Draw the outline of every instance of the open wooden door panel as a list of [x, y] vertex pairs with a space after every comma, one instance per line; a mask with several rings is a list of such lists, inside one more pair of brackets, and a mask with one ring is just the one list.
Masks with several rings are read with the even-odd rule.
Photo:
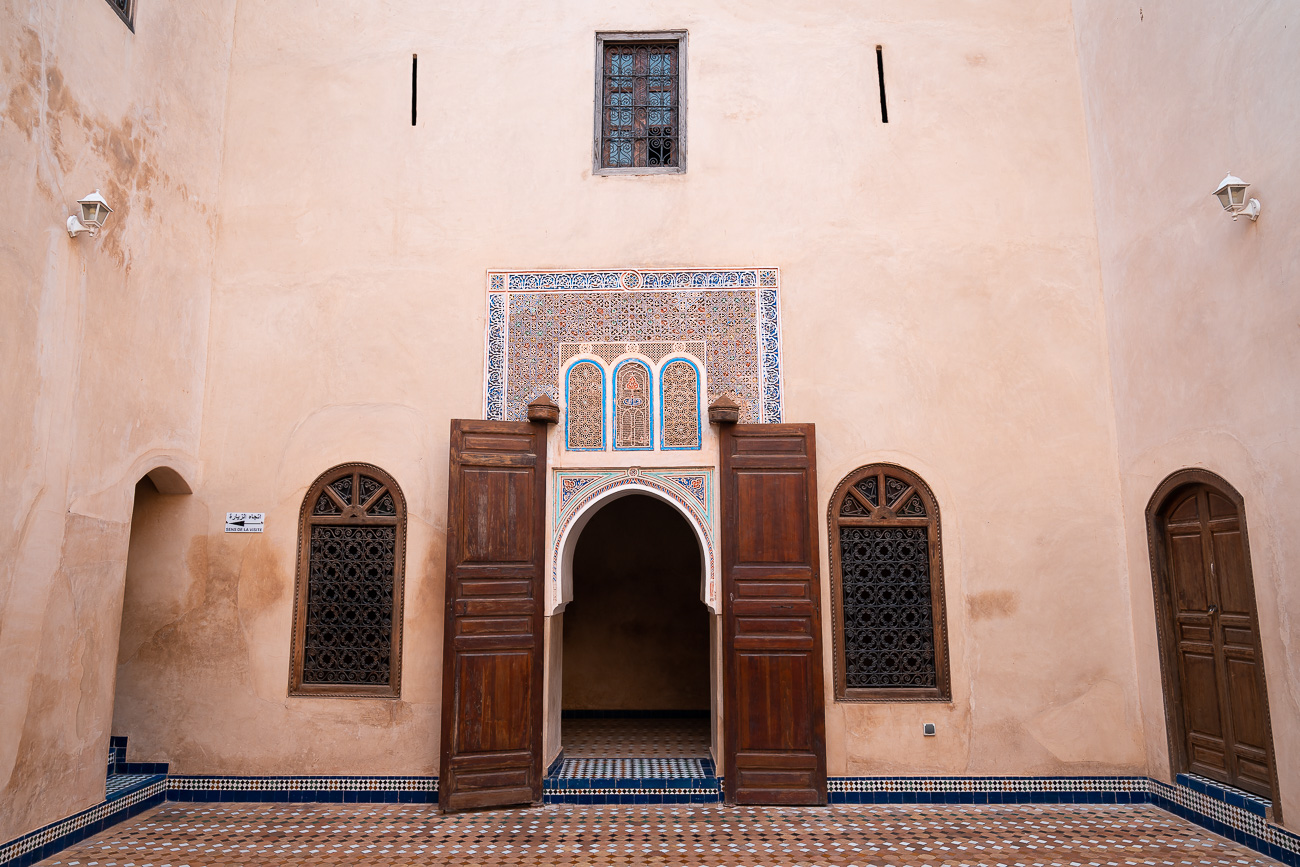
[[816, 512], [815, 444], [813, 424], [721, 426], [721, 463], [726, 754], [726, 801], [741, 804], [826, 804], [826, 770]]
[[446, 811], [542, 801], [543, 599], [546, 425], [531, 422], [451, 421], [442, 722], [439, 805]]

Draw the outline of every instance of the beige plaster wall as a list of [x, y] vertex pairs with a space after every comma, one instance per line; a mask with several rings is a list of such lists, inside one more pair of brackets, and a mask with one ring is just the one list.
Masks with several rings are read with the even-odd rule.
[[[1300, 77], [1300, 6], [1280, 0], [1241, 3], [1207, 0], [1190, 15], [1183, 4], [1162, 0], [1134, 4], [1111, 0], [1075, 0], [1076, 26], [1088, 123], [1115, 399], [1123, 504], [1145, 739], [1151, 773], [1167, 778], [1170, 772], [1144, 511], [1158, 484], [1183, 467], [1204, 467], [1224, 477], [1244, 495], [1283, 811], [1293, 829], [1300, 815], [1300, 646], [1300, 538], [1294, 517], [1300, 513], [1300, 457], [1296, 445], [1300, 419], [1300, 255], [1300, 183], [1294, 166], [1300, 119], [1294, 94]], [[1232, 221], [1209, 194], [1229, 170], [1250, 182], [1264, 209], [1258, 222]]]
[[[0, 493], [0, 702], [0, 841], [102, 800], [124, 570], [134, 487], [141, 475], [164, 463], [195, 484], [226, 79], [233, 21], [233, 0], [189, 4], [143, 3], [134, 35], [103, 1], [0, 0], [0, 196], [5, 212], [0, 239]], [[116, 212], [98, 239], [69, 239], [64, 224], [79, 198], [99, 187]]]
[[[437, 761], [448, 418], [480, 415], [485, 268], [778, 265], [781, 269], [787, 418], [818, 424], [820, 509], [841, 475], [866, 462], [893, 459], [923, 474], [942, 507], [954, 689], [952, 704], [828, 705], [830, 773], [1139, 773], [1147, 767], [1137, 689], [1089, 165], [1069, 3], [1022, 0], [705, 4], [685, 0], [455, 5], [404, 0], [303, 14], [300, 2], [266, 0], [238, 7], [227, 117], [203, 442], [206, 561], [192, 598], [210, 612], [211, 645], [177, 644], [173, 661], [187, 675], [147, 733], [127, 733], [183, 773], [435, 773]], [[403, 697], [397, 702], [286, 698], [297, 511], [306, 487], [321, 470], [345, 460], [371, 460], [396, 476], [410, 503]], [[688, 28], [689, 172], [662, 177], [591, 177], [594, 31]], [[225, 510], [267, 511], [264, 536], [222, 536], [219, 520]], [[874, 47], [885, 45], [891, 123], [879, 123]], [[420, 124], [409, 126], [411, 54], [420, 53]], [[238, 646], [237, 664], [219, 667], [199, 657]], [[937, 722], [939, 737], [922, 739], [924, 721]]]

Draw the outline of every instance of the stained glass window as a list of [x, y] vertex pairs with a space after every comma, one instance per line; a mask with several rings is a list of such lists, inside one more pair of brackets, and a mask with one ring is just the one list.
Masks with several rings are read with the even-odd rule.
[[576, 364], [569, 370], [566, 397], [566, 447], [571, 450], [601, 450], [605, 447], [604, 428], [604, 372], [596, 363], [584, 361]]
[[638, 361], [624, 361], [615, 371], [615, 449], [652, 449], [650, 379], [649, 367]]
[[938, 506], [923, 480], [901, 467], [879, 464], [861, 468], [842, 480], [830, 502], [836, 646], [836, 697], [842, 700], [941, 699], [950, 696], [946, 654], [946, 634], [939, 540]]
[[700, 447], [699, 377], [695, 366], [684, 360], [674, 360], [664, 366], [661, 376], [663, 429], [661, 434], [663, 447], [671, 449], [695, 449]]
[[379, 468], [364, 464], [349, 464], [333, 468], [314, 482], [304, 503], [295, 605], [295, 629], [290, 692], [301, 695], [358, 695], [397, 696], [400, 683], [400, 631], [405, 519], [404, 499], [394, 480]]

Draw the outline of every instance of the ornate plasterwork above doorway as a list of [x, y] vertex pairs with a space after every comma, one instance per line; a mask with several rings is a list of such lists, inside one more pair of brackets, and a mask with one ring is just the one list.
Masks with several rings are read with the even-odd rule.
[[563, 399], [559, 381], [564, 359], [571, 356], [575, 345], [596, 353], [606, 346], [635, 344], [643, 351], [688, 344], [703, 351], [707, 370], [708, 403], [724, 393], [732, 393], [741, 405], [741, 422], [780, 423], [783, 412], [779, 303], [780, 273], [776, 268], [746, 269], [619, 269], [584, 271], [489, 271], [485, 349], [484, 418], [491, 420], [524, 419], [528, 402], [545, 393], [558, 402]]
[[650, 468], [633, 466], [589, 469], [557, 469], [553, 471], [550, 489], [551, 528], [549, 610], [554, 611], [562, 607], [568, 596], [566, 589], [572, 551], [586, 519], [604, 502], [618, 495], [644, 493], [666, 501], [681, 512], [695, 532], [701, 548], [702, 574], [702, 600], [714, 611], [718, 610], [716, 571], [716, 545], [714, 469], [709, 467]]

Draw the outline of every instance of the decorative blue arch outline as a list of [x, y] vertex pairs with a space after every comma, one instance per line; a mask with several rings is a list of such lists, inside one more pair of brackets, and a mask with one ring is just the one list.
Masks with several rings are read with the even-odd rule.
[[[659, 417], [660, 449], [665, 451], [672, 450], [702, 450], [702, 434], [703, 426], [701, 401], [703, 384], [701, 371], [699, 365], [689, 357], [677, 355], [664, 359], [659, 368]], [[688, 363], [694, 369], [696, 378], [696, 405], [695, 410], [697, 422], [697, 438], [694, 446], [667, 446], [664, 438], [665, 424], [664, 411], [665, 407], [663, 373], [667, 366], [679, 360]]]
[[[566, 451], [602, 452], [606, 450], [606, 429], [613, 426], [606, 424], [607, 402], [607, 372], [604, 366], [594, 359], [580, 357], [574, 360], [567, 369], [564, 377], [565, 425], [565, 434], [564, 445]], [[569, 381], [572, 372], [578, 365], [583, 363], [592, 364], [600, 371], [601, 379], [601, 429], [600, 440], [601, 444], [599, 448], [575, 448], [570, 446], [569, 431], [570, 408], [569, 403], [570, 392]]]
[[[656, 440], [654, 404], [655, 382], [653, 366], [647, 357], [631, 356], [622, 360], [615, 366], [610, 380], [611, 408], [610, 423], [611, 435], [611, 448], [616, 451], [655, 451]], [[648, 414], [650, 441], [648, 447], [617, 447], [618, 424], [617, 417], [618, 383], [618, 373], [621, 367], [629, 363], [635, 363], [643, 367], [647, 375], [647, 400], [651, 401]]]

